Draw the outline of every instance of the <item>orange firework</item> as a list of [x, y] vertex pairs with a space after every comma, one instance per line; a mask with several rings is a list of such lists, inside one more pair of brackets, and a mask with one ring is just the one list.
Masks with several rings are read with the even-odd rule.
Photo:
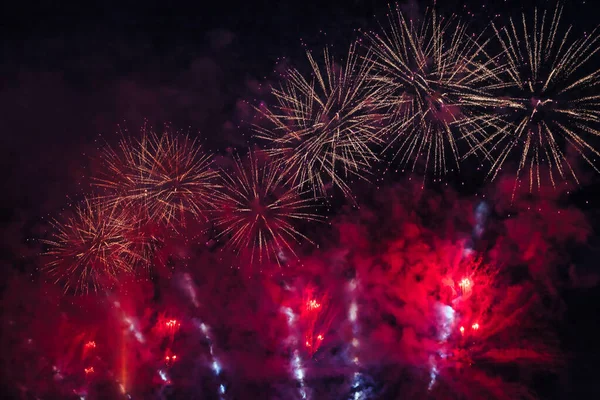
[[219, 173], [211, 168], [212, 162], [210, 156], [201, 153], [201, 149], [194, 139], [182, 135], [172, 134], [167, 126], [163, 134], [158, 134], [146, 128], [142, 129], [142, 139], [122, 139], [118, 151], [109, 148], [105, 153], [105, 160], [109, 171], [101, 178], [96, 180], [96, 185], [108, 189], [106, 198], [111, 202], [127, 206], [133, 205], [141, 208], [148, 219], [174, 226], [176, 222], [184, 222], [185, 213], [189, 213], [196, 217], [202, 216], [213, 207], [214, 191], [217, 187], [216, 180]]
[[116, 283], [122, 274], [132, 272], [136, 266], [145, 262], [144, 248], [136, 234], [134, 223], [129, 214], [114, 205], [107, 205], [99, 203], [92, 203], [87, 200], [75, 210], [75, 214], [64, 223], [54, 222], [55, 231], [52, 238], [44, 241], [50, 247], [46, 254], [50, 259], [45, 268], [51, 276], [55, 277], [55, 283], [64, 283], [65, 291], [86, 292], [91, 288], [96, 291], [98, 288]]
[[593, 160], [600, 153], [590, 144], [590, 140], [600, 135], [600, 96], [596, 93], [600, 80], [600, 70], [586, 64], [600, 48], [600, 35], [598, 29], [579, 39], [572, 40], [571, 27], [561, 33], [559, 25], [563, 7], [559, 4], [550, 18], [545, 10], [540, 16], [536, 8], [532, 21], [523, 15], [520, 22], [510, 19], [505, 27], [493, 26], [497, 39], [503, 50], [502, 57], [506, 60], [502, 70], [504, 84], [498, 85], [499, 95], [495, 103], [506, 122], [503, 127], [490, 136], [482, 145], [489, 146], [494, 153], [494, 161], [489, 173], [492, 179], [496, 177], [511, 154], [516, 153], [519, 157], [516, 186], [523, 172], [528, 172], [530, 191], [535, 184], [541, 185], [541, 171], [546, 171], [553, 186], [557, 177], [578, 180], [566, 153], [568, 149], [575, 150], [571, 153], [580, 157], [598, 172]]
[[484, 48], [486, 43], [479, 43], [470, 37], [465, 24], [449, 19], [439, 18], [434, 11], [419, 24], [407, 19], [399, 10], [390, 10], [389, 29], [380, 35], [373, 33], [368, 35], [374, 63], [370, 80], [371, 84], [382, 88], [384, 95], [378, 97], [381, 107], [386, 110], [392, 122], [388, 130], [391, 137], [386, 149], [396, 147], [395, 155], [402, 165], [412, 164], [411, 169], [415, 170], [418, 161], [423, 160], [425, 172], [432, 165], [436, 176], [447, 172], [449, 162], [459, 167], [460, 152], [458, 144], [461, 139], [469, 150], [477, 146], [485, 136], [485, 129], [497, 126], [498, 118], [486, 111], [484, 106], [489, 96], [486, 86], [497, 80], [495, 67], [492, 60], [487, 57]]
[[292, 68], [284, 85], [272, 92], [278, 102], [275, 107], [259, 109], [272, 127], [256, 126], [257, 137], [267, 140], [271, 143], [268, 153], [281, 163], [286, 172], [292, 176], [292, 182], [300, 187], [310, 186], [315, 193], [323, 194], [329, 184], [341, 189], [347, 197], [351, 195], [347, 180], [350, 176], [364, 177], [377, 157], [370, 147], [381, 142], [381, 116], [377, 111], [374, 100], [379, 89], [368, 85], [366, 78], [371, 67], [368, 61], [363, 62], [357, 54], [355, 46], [351, 46], [344, 65], [337, 65], [328, 50], [324, 50], [324, 68], [320, 67], [309, 51], [308, 55], [312, 78], [308, 79], [298, 70]]
[[236, 156], [233, 173], [223, 172], [223, 187], [217, 202], [218, 210], [215, 221], [217, 227], [222, 230], [218, 237], [228, 237], [228, 243], [236, 252], [250, 254], [250, 261], [254, 262], [256, 254], [261, 263], [264, 257], [269, 260], [274, 256], [278, 264], [283, 257], [285, 249], [295, 255], [290, 242], [311, 241], [294, 226], [294, 222], [317, 220], [321, 217], [306, 211], [312, 206], [310, 200], [303, 199], [297, 189], [284, 185], [284, 176], [274, 164], [257, 161], [256, 155], [251, 152], [248, 157], [248, 162], [245, 166], [240, 158]]

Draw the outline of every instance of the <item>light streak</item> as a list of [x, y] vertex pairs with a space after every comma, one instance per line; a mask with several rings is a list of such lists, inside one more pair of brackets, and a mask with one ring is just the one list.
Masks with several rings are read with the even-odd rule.
[[200, 304], [198, 302], [196, 289], [194, 285], [193, 280], [190, 274], [186, 272], [183, 276], [183, 282], [184, 288], [190, 299], [195, 307], [198, 308]]
[[360, 342], [358, 336], [360, 331], [360, 327], [358, 321], [359, 309], [356, 300], [356, 290], [358, 286], [358, 280], [355, 278], [348, 283], [348, 290], [351, 301], [348, 311], [348, 319], [350, 322], [352, 329], [353, 336], [352, 341], [352, 348], [350, 351], [350, 355], [352, 358], [352, 362], [354, 365], [355, 371], [353, 375], [353, 380], [351, 388], [353, 392], [353, 400], [364, 400], [368, 398], [368, 394], [365, 389], [360, 387], [364, 384], [364, 379], [363, 375], [360, 371], [359, 349]]
[[308, 393], [305, 387], [304, 376], [305, 376], [304, 369], [302, 365], [302, 361], [297, 345], [298, 339], [297, 341], [296, 325], [297, 317], [291, 308], [282, 306], [281, 311], [286, 315], [288, 327], [291, 336], [293, 349], [293, 354], [291, 363], [291, 367], [293, 374], [299, 385], [299, 391], [302, 399], [308, 399]]
[[[212, 360], [211, 364], [211, 368], [215, 376], [218, 380], [222, 380], [221, 374], [222, 370], [222, 367], [215, 353], [212, 336], [210, 332], [210, 327], [206, 324], [199, 320], [195, 319], [196, 326], [200, 329], [209, 345], [209, 352]], [[226, 388], [223, 383], [219, 383], [219, 398], [223, 399], [226, 392]]]

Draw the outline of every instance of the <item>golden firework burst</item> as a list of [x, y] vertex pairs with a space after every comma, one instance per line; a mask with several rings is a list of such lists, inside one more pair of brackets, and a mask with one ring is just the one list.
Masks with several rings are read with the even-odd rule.
[[71, 291], [87, 293], [90, 289], [95, 291], [102, 287], [114, 285], [122, 274], [131, 273], [137, 266], [146, 262], [145, 247], [136, 230], [136, 225], [130, 214], [115, 205], [104, 204], [87, 200], [75, 210], [74, 215], [63, 222], [53, 221], [55, 231], [50, 239], [43, 241], [50, 247], [45, 254], [49, 259], [44, 268], [55, 279], [55, 283], [63, 283], [66, 292]]
[[268, 151], [274, 160], [282, 164], [285, 172], [291, 176], [292, 183], [300, 188], [310, 186], [315, 194], [323, 195], [330, 184], [341, 189], [348, 196], [352, 195], [347, 180], [352, 176], [365, 178], [372, 163], [378, 158], [371, 146], [382, 143], [382, 115], [376, 110], [376, 99], [379, 89], [369, 85], [366, 78], [372, 66], [370, 62], [361, 58], [354, 44], [349, 50], [345, 62], [339, 66], [326, 48], [324, 52], [324, 68], [320, 66], [309, 51], [307, 54], [311, 69], [311, 78], [306, 78], [298, 69], [290, 69], [286, 82], [272, 92], [277, 102], [277, 106], [258, 109], [271, 126], [256, 126], [257, 137], [271, 142]]
[[304, 193], [286, 185], [284, 176], [277, 165], [258, 159], [258, 154], [250, 151], [245, 164], [239, 156], [235, 158], [233, 172], [222, 172], [223, 182], [222, 189], [218, 197], [215, 224], [221, 231], [218, 237], [227, 239], [227, 245], [240, 254], [250, 255], [250, 262], [276, 259], [279, 264], [285, 257], [285, 250], [296, 256], [292, 242], [299, 243], [304, 240], [313, 243], [294, 226], [299, 222], [320, 220], [321, 216], [309, 212], [309, 208], [314, 207], [312, 200], [303, 199]]
[[372, 33], [367, 35], [374, 66], [371, 71], [370, 84], [381, 88], [382, 96], [378, 96], [381, 108], [386, 110], [392, 125], [385, 131], [390, 135], [386, 149], [394, 149], [394, 158], [399, 160], [403, 167], [409, 166], [414, 171], [420, 161], [425, 173], [431, 165], [437, 176], [447, 173], [450, 161], [458, 168], [461, 155], [459, 140], [470, 150], [477, 146], [487, 135], [487, 130], [496, 127], [499, 119], [485, 110], [490, 100], [489, 87], [498, 81], [495, 59], [488, 57], [485, 49], [487, 42], [471, 38], [467, 30], [467, 25], [453, 19], [440, 18], [434, 11], [426, 14], [421, 23], [409, 20], [397, 9], [390, 9], [389, 26], [382, 34]]
[[599, 42], [600, 36], [596, 30], [578, 39], [572, 39], [571, 26], [562, 33], [560, 23], [563, 8], [559, 4], [550, 17], [546, 10], [541, 14], [536, 8], [532, 22], [523, 14], [520, 22], [510, 19], [507, 25], [502, 27], [492, 25], [498, 42], [503, 50], [502, 57], [503, 61], [502, 76], [504, 83], [497, 86], [498, 96], [495, 104], [506, 123], [481, 144], [494, 152], [494, 160], [488, 175], [494, 180], [511, 154], [518, 153], [519, 157], [515, 189], [524, 171], [528, 170], [530, 191], [534, 185], [541, 186], [541, 171], [547, 171], [550, 182], [555, 186], [557, 177], [578, 180], [572, 165], [573, 158], [567, 156], [570, 149], [598, 172], [593, 159], [600, 154], [589, 141], [600, 134], [600, 96], [596, 93], [600, 80], [600, 70], [589, 67], [588, 62], [600, 49]]
[[167, 128], [163, 134], [158, 134], [147, 128], [143, 129], [141, 139], [123, 139], [118, 149], [107, 148], [104, 157], [108, 171], [95, 182], [97, 186], [107, 189], [106, 199], [111, 202], [140, 208], [145, 216], [151, 220], [159, 221], [171, 226], [185, 222], [185, 214], [189, 213], [196, 217], [204, 216], [214, 205], [214, 195], [217, 185], [218, 172], [211, 167], [211, 156], [201, 153], [201, 148], [196, 141], [188, 136], [175, 134]]

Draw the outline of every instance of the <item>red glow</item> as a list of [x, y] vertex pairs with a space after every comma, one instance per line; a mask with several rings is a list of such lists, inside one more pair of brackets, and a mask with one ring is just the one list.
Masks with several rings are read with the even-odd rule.
[[95, 341], [89, 341], [85, 344], [85, 348], [87, 349], [92, 348], [96, 348], [96, 344]]
[[464, 326], [461, 326], [460, 329], [461, 334], [464, 334], [465, 329]]
[[479, 329], [479, 325], [477, 322], [473, 324], [472, 327], [473, 330], [477, 330]]
[[317, 337], [318, 340], [321, 341], [324, 339], [323, 335], [319, 334]]
[[87, 374], [94, 373], [94, 367], [88, 367], [90, 368], [85, 368], [84, 370], [86, 375]]

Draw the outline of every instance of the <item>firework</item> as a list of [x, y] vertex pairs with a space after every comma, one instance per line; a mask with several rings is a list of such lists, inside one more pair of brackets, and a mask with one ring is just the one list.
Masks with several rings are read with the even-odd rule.
[[326, 331], [331, 319], [325, 319], [326, 315], [327, 305], [328, 300], [326, 296], [320, 296], [320, 299], [315, 298], [316, 291], [310, 287], [304, 290], [303, 303], [299, 314], [300, 320], [304, 333], [304, 342], [306, 349], [311, 356], [318, 351], [324, 340]]
[[[518, 398], [528, 392], [527, 387], [500, 380], [488, 374], [480, 366], [491, 365], [526, 366], [533, 370], [553, 370], [559, 362], [551, 334], [541, 334], [543, 327], [541, 318], [534, 316], [541, 305], [530, 285], [507, 285], [500, 283], [496, 269], [479, 263], [471, 263], [467, 273], [469, 277], [459, 280], [453, 289], [456, 294], [452, 302], [455, 316], [452, 326], [453, 331], [444, 345], [444, 356], [436, 362], [437, 372], [443, 377], [442, 390], [437, 393], [440, 397], [445, 397], [449, 388], [458, 389], [468, 397]], [[464, 292], [465, 280], [469, 281], [469, 292]]]
[[373, 33], [368, 36], [374, 64], [369, 84], [382, 88], [383, 95], [377, 97], [381, 107], [389, 116], [390, 125], [386, 131], [390, 136], [386, 150], [396, 147], [394, 156], [404, 166], [410, 166], [413, 171], [423, 156], [425, 172], [432, 165], [435, 175], [441, 175], [447, 172], [449, 163], [453, 161], [458, 170], [460, 157], [459, 140], [463, 141], [469, 149], [476, 147], [481, 151], [479, 144], [486, 135], [486, 130], [496, 126], [498, 118], [485, 111], [488, 97], [488, 86], [497, 80], [496, 73], [498, 68], [486, 54], [484, 49], [487, 42], [478, 44], [479, 38], [473, 39], [468, 35], [466, 24], [449, 19], [439, 18], [434, 11], [425, 17], [420, 25], [406, 19], [397, 7], [396, 12], [390, 11], [389, 27], [382, 35]]
[[46, 254], [50, 259], [45, 268], [51, 276], [55, 278], [55, 282], [64, 284], [65, 292], [72, 289], [76, 292], [88, 292], [89, 288], [96, 290], [100, 287], [116, 283], [122, 274], [132, 272], [136, 266], [144, 263], [146, 259], [135, 230], [135, 225], [130, 215], [118, 207], [96, 203], [92, 203], [86, 200], [83, 204], [75, 210], [75, 215], [64, 223], [54, 222], [55, 230], [52, 239], [43, 241], [50, 247]]
[[311, 241], [294, 226], [295, 222], [320, 220], [320, 216], [306, 211], [312, 206], [312, 202], [301, 197], [305, 193], [300, 193], [293, 187], [287, 187], [284, 182], [284, 176], [274, 164], [257, 161], [256, 154], [250, 152], [246, 166], [240, 158], [236, 156], [233, 173], [223, 172], [223, 188], [216, 203], [219, 210], [215, 219], [216, 226], [222, 230], [218, 237], [228, 238], [228, 245], [239, 253], [249, 254], [251, 264], [258, 255], [258, 261], [275, 259], [278, 263], [286, 257], [282, 254], [286, 250], [295, 255], [291, 242]]
[[349, 197], [350, 191], [347, 181], [352, 176], [364, 178], [377, 157], [371, 146], [381, 143], [382, 115], [377, 112], [375, 99], [380, 89], [367, 84], [367, 78], [372, 64], [361, 60], [355, 46], [351, 46], [344, 65], [339, 66], [326, 48], [324, 52], [324, 69], [319, 65], [310, 52], [307, 54], [311, 69], [312, 78], [307, 80], [298, 69], [290, 69], [286, 82], [278, 89], [272, 91], [278, 105], [270, 108], [266, 107], [259, 110], [272, 126], [268, 127], [256, 126], [257, 137], [268, 140], [271, 145], [267, 152], [276, 160], [282, 163], [286, 172], [291, 174], [293, 182], [301, 187], [310, 186], [316, 194], [324, 194], [329, 184], [341, 189]]
[[597, 171], [591, 157], [600, 154], [588, 141], [599, 134], [600, 110], [600, 97], [594, 92], [600, 82], [600, 70], [589, 71], [585, 63], [599, 50], [598, 41], [600, 36], [596, 30], [582, 38], [572, 40], [571, 26], [563, 34], [559, 26], [563, 7], [559, 5], [550, 18], [545, 10], [541, 15], [535, 10], [533, 21], [529, 21], [523, 13], [520, 23], [511, 19], [506, 27], [493, 26], [497, 39], [503, 50], [502, 56], [505, 61], [502, 76], [505, 83], [497, 85], [500, 95], [510, 96], [496, 100], [496, 105], [507, 122], [504, 127], [488, 137], [482, 144], [496, 152], [489, 174], [492, 179], [497, 176], [511, 153], [518, 153], [520, 159], [516, 176], [515, 188], [524, 171], [528, 170], [530, 191], [535, 184], [541, 185], [541, 171], [547, 170], [550, 182], [555, 186], [555, 178], [567, 179], [572, 178], [577, 182], [577, 177], [567, 156], [567, 150], [572, 149]]
[[192, 139], [187, 136], [174, 134], [167, 128], [163, 134], [158, 134], [144, 127], [141, 139], [122, 139], [118, 151], [108, 148], [104, 157], [108, 171], [94, 183], [98, 186], [108, 190], [105, 199], [123, 206], [140, 208], [145, 217], [152, 221], [159, 221], [171, 226], [185, 222], [185, 214], [189, 213], [196, 217], [200, 217], [213, 207], [214, 193], [217, 187], [216, 180], [219, 173], [211, 168], [211, 159], [209, 155], [202, 154], [200, 146]]

